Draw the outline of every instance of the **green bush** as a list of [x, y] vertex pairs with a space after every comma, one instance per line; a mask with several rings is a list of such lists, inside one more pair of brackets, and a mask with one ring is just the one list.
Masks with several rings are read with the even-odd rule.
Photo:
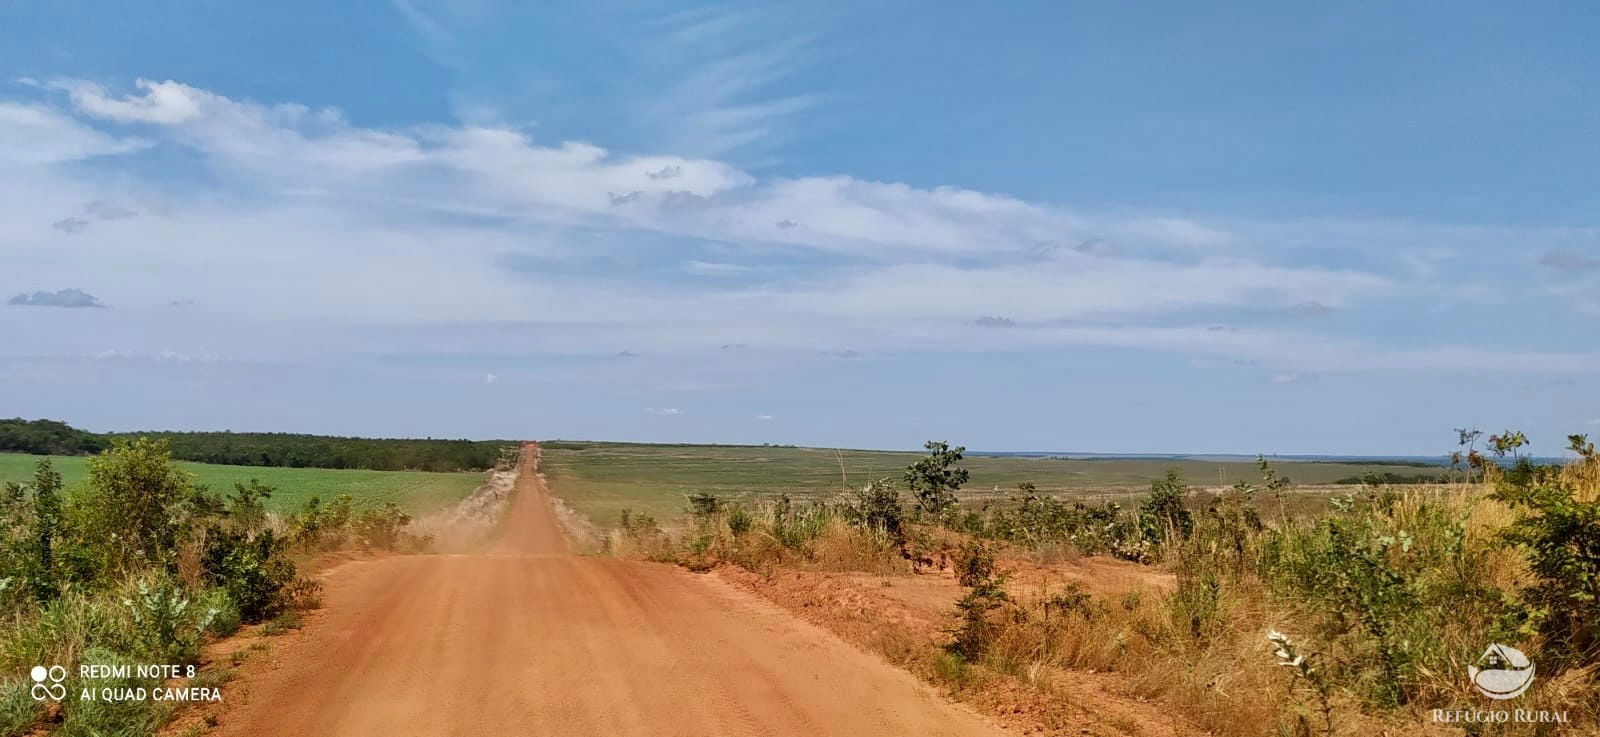
[[959, 548], [955, 561], [955, 571], [959, 585], [965, 587], [973, 587], [994, 577], [996, 572], [996, 563], [993, 551], [980, 542], [964, 544]]
[[212, 588], [205, 591], [200, 600], [199, 605], [213, 613], [207, 630], [209, 634], [220, 638], [234, 634], [242, 624], [242, 616], [237, 605], [224, 588]]
[[122, 601], [129, 617], [129, 626], [125, 629], [130, 636], [131, 653], [150, 662], [181, 664], [197, 663], [203, 636], [211, 626], [217, 611], [191, 599], [180, 583], [164, 574], [140, 578], [125, 588]]
[[969, 568], [982, 573], [979, 577], [965, 579], [963, 584], [969, 588], [957, 604], [957, 623], [948, 651], [968, 661], [976, 661], [986, 653], [1005, 629], [1007, 610], [1011, 600], [1004, 588], [1006, 579], [1004, 575], [994, 574], [991, 558], [988, 566], [978, 563]]
[[316, 551], [337, 548], [344, 544], [354, 515], [352, 498], [347, 494], [342, 494], [326, 505], [318, 496], [310, 497], [289, 521], [289, 536], [294, 545], [307, 550]]
[[248, 484], [235, 482], [235, 492], [227, 498], [227, 513], [236, 527], [245, 531], [252, 532], [260, 529], [265, 525], [267, 517], [264, 501], [270, 499], [275, 489], [261, 483], [255, 479], [251, 479]]
[[1018, 494], [1011, 498], [1011, 506], [993, 511], [979, 534], [1036, 548], [1052, 545], [1068, 545], [1085, 555], [1110, 552], [1132, 534], [1123, 522], [1120, 505], [1110, 501], [1095, 505], [1080, 501], [1068, 503], [1056, 498], [1040, 495], [1031, 483], [1023, 483], [1018, 486]]
[[208, 582], [223, 589], [237, 608], [241, 619], [246, 622], [259, 622], [281, 611], [287, 604], [282, 591], [295, 579], [295, 566], [287, 557], [285, 540], [268, 529], [252, 535], [235, 529], [216, 527], [207, 532], [201, 564]]
[[357, 514], [353, 523], [353, 527], [358, 539], [363, 547], [382, 550], [396, 550], [401, 548], [403, 544], [413, 542], [413, 538], [404, 532], [412, 517], [394, 502], [386, 502], [378, 508], [363, 510]]
[[749, 533], [755, 522], [751, 514], [742, 506], [734, 506], [727, 515], [727, 521], [730, 532], [737, 538]]
[[1140, 506], [1137, 516], [1141, 537], [1158, 545], [1167, 541], [1187, 539], [1193, 532], [1193, 521], [1191, 513], [1185, 508], [1184, 500], [1188, 492], [1187, 486], [1176, 470], [1169, 470], [1164, 478], [1152, 483], [1150, 497]]
[[867, 485], [854, 493], [853, 498], [845, 504], [844, 512], [850, 523], [885, 536], [903, 549], [906, 542], [904, 512], [899, 493], [888, 479], [882, 479]]
[[83, 495], [77, 499], [83, 521], [82, 542], [99, 550], [99, 573], [104, 576], [119, 576], [170, 563], [175, 549], [177, 530], [172, 520], [175, 504], [188, 496], [191, 488], [188, 478], [171, 464], [171, 451], [163, 441], [114, 439], [108, 451], [87, 461], [88, 476]]

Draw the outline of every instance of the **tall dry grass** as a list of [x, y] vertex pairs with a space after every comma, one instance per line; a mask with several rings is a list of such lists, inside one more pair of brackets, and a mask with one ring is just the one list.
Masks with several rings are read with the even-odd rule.
[[[1466, 672], [1491, 642], [1506, 642], [1527, 651], [1537, 663], [1548, 653], [1521, 594], [1533, 583], [1525, 551], [1505, 543], [1502, 534], [1522, 513], [1493, 497], [1493, 473], [1486, 483], [1405, 490], [1370, 490], [1341, 500], [1323, 515], [1289, 517], [1244, 534], [1242, 546], [1226, 515], [1200, 509], [1192, 538], [1163, 545], [1161, 566], [1176, 574], [1178, 585], [1170, 594], [1146, 593], [1109, 601], [1074, 589], [1015, 599], [999, 617], [1004, 626], [980, 661], [984, 666], [1028, 680], [1055, 667], [1118, 672], [1134, 691], [1181, 711], [1201, 727], [1223, 736], [1263, 735], [1461, 734], [1461, 727], [1434, 723], [1432, 710], [1493, 709], [1564, 712], [1571, 721], [1566, 725], [1498, 724], [1489, 731], [1503, 735], [1600, 734], [1600, 664], [1590, 663], [1542, 671], [1533, 689], [1513, 703], [1494, 702], [1473, 691]], [[1328, 679], [1331, 732], [1313, 684], [1281, 666], [1267, 635], [1275, 630], [1287, 633], [1311, 659], [1314, 677]], [[1600, 499], [1600, 464], [1592, 461], [1569, 466], [1560, 476], [1586, 500]]]

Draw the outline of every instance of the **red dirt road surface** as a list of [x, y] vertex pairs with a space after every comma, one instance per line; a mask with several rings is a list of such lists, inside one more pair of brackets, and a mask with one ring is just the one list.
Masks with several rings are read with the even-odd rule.
[[743, 735], [972, 737], [1003, 734], [970, 711], [949, 702], [897, 669], [723, 582], [660, 564], [572, 555], [533, 467], [536, 447], [529, 452], [499, 540], [484, 554], [405, 556], [345, 564], [327, 575], [323, 611], [305, 636], [278, 649], [273, 667], [225, 689], [226, 709], [214, 734], [239, 737], [588, 736], [734, 737]]

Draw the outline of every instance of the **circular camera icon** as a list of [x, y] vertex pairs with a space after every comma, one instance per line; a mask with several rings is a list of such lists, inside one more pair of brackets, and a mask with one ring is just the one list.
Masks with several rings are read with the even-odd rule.
[[30, 671], [30, 676], [34, 683], [31, 689], [30, 694], [34, 700], [39, 701], [51, 700], [58, 702], [62, 701], [67, 693], [64, 683], [66, 676], [66, 669], [58, 665], [47, 667], [39, 665], [33, 667]]

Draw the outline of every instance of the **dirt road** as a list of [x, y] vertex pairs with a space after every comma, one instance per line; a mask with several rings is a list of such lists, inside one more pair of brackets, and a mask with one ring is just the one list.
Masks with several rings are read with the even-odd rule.
[[228, 689], [220, 726], [213, 734], [239, 736], [374, 737], [523, 735], [624, 737], [632, 735], [714, 737], [747, 735], [964, 737], [1001, 734], [978, 717], [938, 696], [904, 673], [716, 579], [657, 564], [571, 555], [537, 475], [525, 467], [498, 542], [482, 555], [404, 556], [343, 565], [327, 576], [324, 612], [305, 636], [274, 653], [276, 666]]

